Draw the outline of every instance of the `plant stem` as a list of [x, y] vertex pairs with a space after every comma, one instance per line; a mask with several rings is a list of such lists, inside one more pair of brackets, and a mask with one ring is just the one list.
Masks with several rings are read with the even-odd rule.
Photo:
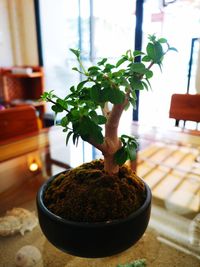
[[78, 61], [82, 70], [83, 70], [83, 73], [81, 74], [85, 74], [83, 75], [88, 76], [88, 74], [83, 65], [81, 60], [79, 58]]

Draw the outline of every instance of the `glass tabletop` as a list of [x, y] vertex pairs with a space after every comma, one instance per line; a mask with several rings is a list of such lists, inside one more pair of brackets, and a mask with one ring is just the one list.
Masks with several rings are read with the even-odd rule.
[[137, 157], [136, 171], [138, 175], [144, 179], [151, 188], [153, 197], [153, 202], [151, 215], [150, 226], [160, 234], [159, 240], [173, 247], [177, 246], [181, 250], [194, 253], [200, 259], [200, 234], [199, 230], [200, 224], [200, 133], [196, 131], [189, 131], [178, 128], [168, 129], [160, 129], [153, 127], [140, 127], [133, 124], [132, 133], [138, 136], [140, 147]]
[[[23, 246], [28, 245], [36, 246], [42, 254], [43, 261], [39, 265], [46, 266], [114, 266], [131, 262], [142, 258], [146, 259], [147, 266], [182, 266], [193, 267], [200, 266], [200, 184], [200, 165], [199, 161], [200, 147], [200, 136], [177, 130], [167, 130], [145, 127], [133, 124], [131, 128], [132, 133], [138, 137], [139, 147], [137, 158], [136, 171], [151, 187], [153, 198], [151, 217], [147, 231], [138, 243], [123, 253], [110, 257], [99, 259], [85, 259], [72, 256], [57, 249], [46, 240], [38, 225], [31, 231], [22, 235], [18, 233], [7, 237], [0, 237], [0, 266], [10, 267], [15, 266], [14, 260], [16, 252]], [[65, 134], [58, 128], [53, 127], [32, 136], [28, 136], [22, 140], [15, 140], [11, 143], [2, 143], [0, 147], [0, 213], [3, 217], [6, 211], [16, 207], [20, 207], [36, 213], [35, 196], [41, 184], [51, 176], [67, 168], [77, 166], [92, 156], [92, 148], [80, 144], [77, 148], [72, 145], [65, 147]], [[89, 154], [84, 157], [84, 153]]]

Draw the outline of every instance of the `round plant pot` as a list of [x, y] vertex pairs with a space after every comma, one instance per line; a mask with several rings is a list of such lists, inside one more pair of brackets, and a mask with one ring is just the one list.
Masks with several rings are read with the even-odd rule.
[[42, 185], [37, 194], [37, 204], [39, 223], [42, 230], [47, 239], [55, 246], [59, 249], [70, 254], [81, 257], [96, 258], [110, 256], [121, 252], [127, 249], [136, 243], [141, 238], [147, 227], [149, 221], [151, 209], [151, 190], [145, 182], [146, 199], [142, 206], [137, 210], [124, 219], [102, 222], [93, 223], [69, 221], [54, 214], [49, 210], [46, 207], [43, 201], [44, 193], [49, 183], [58, 175], [55, 175]]

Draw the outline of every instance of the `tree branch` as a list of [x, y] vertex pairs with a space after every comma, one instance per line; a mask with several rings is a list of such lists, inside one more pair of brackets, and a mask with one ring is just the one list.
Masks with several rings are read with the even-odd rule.
[[[50, 102], [55, 105], [58, 105], [58, 103], [47, 97], [48, 98], [46, 98], [48, 102]], [[70, 111], [62, 106], [60, 107], [64, 108], [62, 109], [69, 113]]]

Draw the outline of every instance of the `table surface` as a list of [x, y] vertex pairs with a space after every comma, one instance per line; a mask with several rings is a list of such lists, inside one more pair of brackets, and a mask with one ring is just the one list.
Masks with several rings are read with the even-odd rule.
[[[148, 266], [178, 266], [193, 267], [200, 266], [200, 165], [200, 137], [199, 132], [189, 132], [178, 129], [161, 129], [133, 124], [130, 130], [138, 139], [139, 145], [139, 151], [137, 156], [136, 173], [149, 184], [152, 190], [153, 200], [151, 218], [146, 232], [138, 243], [123, 253], [110, 257], [99, 259], [84, 259], [61, 252], [48, 242], [41, 231], [39, 225], [30, 232], [26, 232], [24, 236], [18, 234], [8, 237], [0, 237], [0, 266], [10, 267], [15, 266], [14, 261], [15, 253], [24, 245], [34, 245], [42, 252], [43, 262], [38, 266], [78, 266], [117, 266], [117, 264], [124, 264], [141, 258], [145, 258]], [[2, 217], [7, 210], [16, 207], [22, 207], [36, 212], [35, 197], [39, 187], [50, 176], [71, 166], [76, 166], [92, 157], [92, 147], [81, 144], [76, 148], [70, 143], [68, 147], [65, 146], [65, 135], [59, 127], [53, 127], [41, 131], [36, 134], [27, 136], [22, 139], [14, 139], [9, 142], [0, 143], [0, 213]], [[39, 170], [31, 171], [30, 167], [33, 163], [37, 164]]]

